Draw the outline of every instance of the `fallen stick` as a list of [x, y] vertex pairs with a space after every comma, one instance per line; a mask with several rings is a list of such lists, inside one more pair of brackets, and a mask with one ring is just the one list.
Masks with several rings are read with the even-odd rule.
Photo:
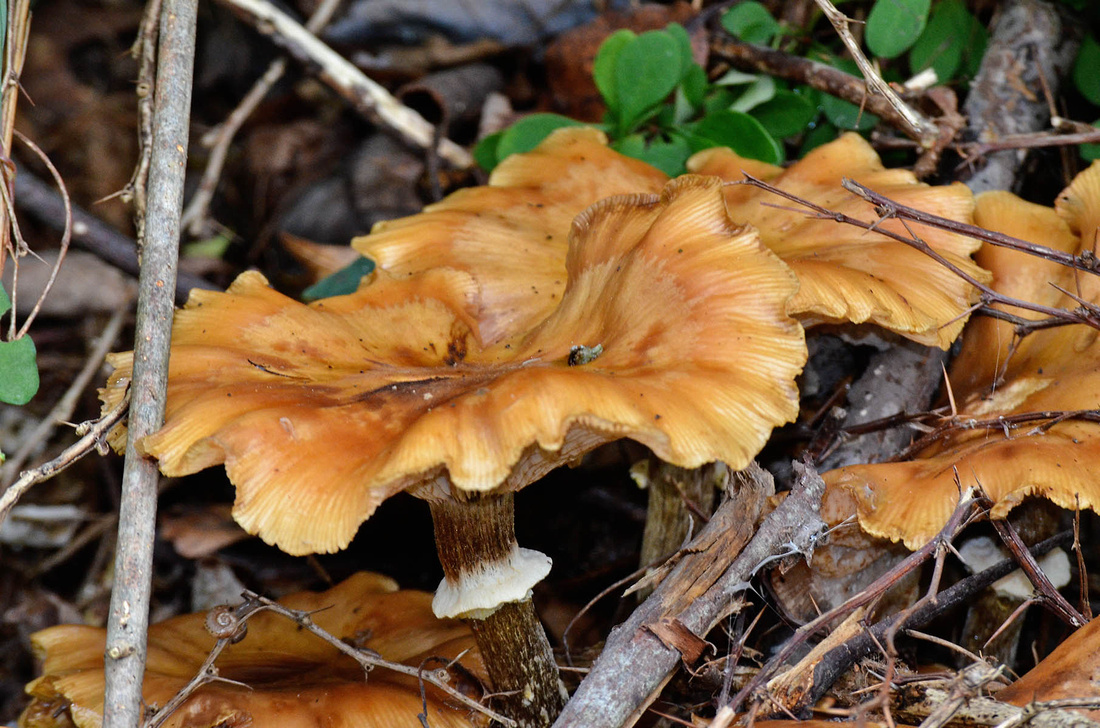
[[[238, 14], [247, 19], [255, 28], [308, 67], [317, 71], [319, 77], [368, 119], [396, 132], [407, 142], [428, 150], [436, 146], [436, 129], [418, 113], [404, 105], [386, 90], [337, 53], [289, 16], [264, 0], [219, 0]], [[456, 167], [465, 168], [473, 165], [472, 156], [462, 147], [447, 139], [439, 139], [437, 153]]]
[[[770, 478], [756, 465], [735, 475], [741, 484], [682, 554], [679, 561], [650, 596], [626, 621], [613, 630], [600, 656], [555, 723], [553, 728], [620, 728], [634, 724], [670, 678], [683, 654], [672, 643], [686, 646], [701, 639], [726, 614], [760, 567], [780, 557], [810, 553], [824, 527], [818, 511], [825, 484], [811, 467], [796, 463], [797, 485], [789, 497], [765, 518], [755, 534], [751, 532], [771, 488]], [[669, 627], [681, 636], [678, 641], [668, 638]]]

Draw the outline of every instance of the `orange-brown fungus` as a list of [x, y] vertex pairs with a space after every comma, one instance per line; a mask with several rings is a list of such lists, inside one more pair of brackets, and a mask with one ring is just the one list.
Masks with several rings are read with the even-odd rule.
[[[732, 218], [758, 227], [764, 243], [792, 267], [802, 284], [789, 310], [809, 324], [817, 322], [871, 322], [921, 343], [946, 348], [958, 335], [977, 293], [969, 284], [923, 253], [884, 236], [830, 220], [811, 217], [806, 210], [767, 191], [747, 185], [730, 185], [724, 190]], [[858, 219], [873, 222], [878, 218], [868, 204], [841, 187], [842, 178], [850, 178], [901, 204], [958, 221], [970, 222], [973, 209], [972, 193], [962, 184], [932, 187], [919, 182], [910, 171], [885, 168], [871, 146], [857, 134], [849, 133], [816, 149], [787, 169], [740, 157], [728, 149], [710, 149], [697, 154], [687, 162], [692, 173], [715, 175], [731, 181], [743, 180], [745, 172], [794, 195]], [[910, 223], [908, 227], [947, 259], [979, 280], [986, 276], [969, 258], [979, 243], [963, 236]], [[884, 220], [879, 228], [905, 235], [906, 230], [899, 220]]]
[[[384, 269], [402, 277], [438, 267], [456, 267], [473, 275], [481, 289], [481, 332], [485, 342], [497, 342], [511, 330], [523, 330], [555, 309], [565, 283], [566, 234], [573, 216], [589, 205], [612, 194], [658, 192], [667, 178], [658, 170], [607, 148], [603, 134], [591, 128], [558, 130], [532, 152], [510, 156], [492, 173], [489, 186], [461, 190], [412, 217], [378, 224], [371, 235], [354, 240], [354, 246]], [[823, 322], [873, 322], [922, 343], [946, 347], [958, 334], [976, 294], [969, 285], [923, 254], [885, 237], [831, 221], [813, 219], [803, 212], [768, 205], [792, 205], [765, 191], [745, 186], [728, 186], [725, 193], [732, 220], [757, 226], [763, 242], [792, 267], [803, 285], [788, 309], [808, 324]], [[865, 220], [875, 220], [871, 207], [840, 187], [842, 178], [851, 177], [902, 203], [960, 221], [970, 222], [974, 203], [966, 186], [928, 187], [906, 170], [886, 170], [872, 148], [856, 134], [849, 134], [821, 147], [787, 170], [737, 156], [725, 148], [698, 153], [688, 164], [693, 172], [741, 181], [743, 170], [817, 203]], [[959, 235], [911, 225], [929, 244], [962, 269], [981, 280], [985, 274], [968, 258], [978, 244]], [[898, 221], [886, 221], [883, 228], [905, 233]]]
[[[611, 198], [586, 211], [574, 224], [566, 266], [567, 282], [556, 310], [535, 327], [490, 346], [480, 346], [465, 315], [449, 308], [470, 278], [463, 272], [436, 270], [442, 302], [421, 277], [397, 281], [382, 273], [354, 294], [303, 305], [270, 289], [260, 274], [244, 273], [225, 294], [195, 291], [174, 327], [165, 428], [142, 442], [167, 475], [184, 475], [222, 462], [238, 491], [233, 515], [244, 528], [294, 555], [343, 549], [382, 499], [416, 484], [447, 481], [459, 491], [513, 491], [603, 442], [629, 437], [649, 446], [661, 459], [687, 468], [718, 460], [740, 469], [760, 450], [773, 428], [798, 414], [794, 380], [807, 358], [802, 329], [785, 311], [798, 284], [788, 268], [761, 244], [755, 231], [729, 221], [718, 179], [688, 176], [670, 183], [661, 195]], [[130, 372], [130, 355], [121, 355], [103, 397], [111, 407]]]
[[[1020, 707], [1027, 707], [1031, 702], [1079, 698], [1095, 698], [1100, 691], [1100, 619], [1094, 619], [1069, 636], [1050, 654], [1014, 683], [995, 694], [998, 699]], [[1085, 713], [1093, 721], [1100, 720], [1100, 710], [1095, 709]]]
[[480, 333], [484, 344], [494, 343], [515, 331], [525, 331], [556, 309], [566, 284], [565, 260], [571, 223], [586, 207], [613, 195], [660, 192], [669, 178], [662, 171], [609, 149], [604, 134], [593, 128], [567, 128], [557, 131], [530, 153], [511, 155], [494, 170], [487, 186], [460, 190], [414, 216], [377, 224], [371, 235], [353, 240], [353, 246], [384, 270], [400, 277], [439, 267], [453, 267], [473, 273], [481, 288], [482, 317]]
[[[918, 547], [939, 532], [957, 503], [956, 471], [963, 488], [980, 483], [995, 503], [991, 515], [1001, 519], [1027, 496], [1042, 496], [1064, 508], [1098, 508], [1100, 489], [1095, 474], [1100, 463], [1100, 423], [1070, 419], [1053, 423], [1035, 422], [1016, 429], [996, 426], [954, 430], [907, 462], [853, 466], [824, 474], [829, 488], [843, 487], [855, 498], [860, 524], [872, 534], [903, 541], [910, 548]], [[962, 351], [949, 372], [960, 423], [1035, 412], [1100, 409], [1100, 345], [1097, 330], [1080, 324], [1043, 330], [1027, 335], [1013, 351], [1013, 326], [1006, 322], [983, 317], [974, 320], [964, 334]], [[1100, 218], [1100, 165], [1092, 165], [1063, 192], [1052, 209], [1028, 203], [1004, 192], [986, 193], [977, 199], [976, 222], [985, 227], [1071, 253], [1094, 250]], [[1073, 310], [1079, 303], [1056, 286], [1094, 304], [1100, 303], [1100, 279], [1015, 251], [986, 245], [978, 254], [978, 261], [993, 273], [993, 288], [1015, 298]], [[1020, 317], [1037, 318], [1036, 314], [1013, 309]]]
[[[205, 728], [240, 726], [255, 728], [312, 728], [318, 725], [352, 728], [406, 728], [417, 724], [422, 705], [417, 678], [375, 667], [368, 678], [359, 664], [286, 617], [263, 611], [249, 619], [245, 639], [226, 648], [215, 663], [220, 677], [241, 683], [215, 682], [201, 687], [163, 724], [168, 728]], [[485, 680], [484, 669], [469, 629], [457, 620], [441, 620], [432, 615], [430, 593], [398, 589], [394, 581], [376, 574], [360, 573], [324, 593], [303, 592], [278, 600], [288, 608], [309, 612], [314, 623], [337, 637], [379, 653], [384, 659], [416, 667], [432, 656], [444, 660], [427, 664], [433, 670], [458, 657], [467, 674], [467, 687], [477, 690], [477, 680]], [[33, 700], [19, 721], [20, 728], [51, 728], [74, 724], [80, 728], [97, 728], [102, 724], [105, 630], [79, 625], [61, 625], [34, 634], [31, 642], [44, 659], [44, 674], [26, 687]], [[196, 675], [217, 640], [205, 629], [206, 612], [169, 619], [150, 627], [143, 699], [148, 706], [163, 706]], [[428, 717], [432, 726], [455, 728], [485, 725], [468, 709], [431, 686], [427, 692]], [[451, 675], [463, 675], [461, 669], [451, 669]]]

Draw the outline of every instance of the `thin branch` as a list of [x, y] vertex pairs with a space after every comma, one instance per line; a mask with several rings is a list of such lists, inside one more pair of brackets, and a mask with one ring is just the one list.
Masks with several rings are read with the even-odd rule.
[[47, 441], [57, 425], [70, 419], [80, 398], [98, 371], [106, 355], [114, 345], [128, 314], [128, 307], [116, 310], [107, 323], [99, 337], [95, 341], [81, 370], [74, 378], [71, 384], [49, 413], [27, 437], [24, 444], [0, 469], [0, 485], [13, 480], [15, 475], [30, 456], [36, 446]]
[[77, 429], [83, 436], [55, 458], [33, 469], [21, 473], [19, 478], [0, 495], [0, 524], [4, 521], [13, 506], [33, 485], [45, 481], [66, 469], [94, 449], [98, 450], [105, 447], [104, 442], [107, 433], [123, 419], [127, 411], [130, 397], [128, 391], [117, 407], [96, 420], [84, 423]]
[[107, 627], [105, 671], [104, 728], [132, 728], [138, 724], [142, 709], [142, 676], [145, 664], [158, 481], [157, 464], [138, 449], [140, 439], [158, 430], [163, 422], [179, 238], [179, 223], [186, 166], [195, 44], [197, 0], [162, 0], [154, 107], [152, 147], [147, 194], [146, 225], [139, 280], [131, 406], [122, 488], [114, 582]]
[[[54, 180], [64, 204], [64, 230], [59, 245], [58, 254], [47, 281], [38, 299], [14, 338], [20, 338], [27, 334], [30, 326], [37, 316], [46, 298], [53, 286], [61, 266], [69, 249], [72, 232], [72, 209], [70, 199], [62, 177], [52, 162], [40, 147], [16, 129], [15, 135], [44, 162]], [[5, 195], [8, 193], [9, 187], [5, 184], [3, 188]], [[12, 225], [16, 224], [12, 215]]]
[[822, 63], [788, 53], [738, 41], [728, 39], [712, 43], [711, 50], [713, 54], [742, 70], [760, 73], [807, 85], [815, 89], [860, 106], [866, 111], [880, 117], [884, 122], [909, 136], [921, 144], [923, 138], [885, 97], [872, 93], [863, 79]]
[[266, 610], [290, 620], [357, 662], [367, 674], [376, 666], [416, 678], [421, 684], [425, 682], [432, 684], [451, 698], [507, 728], [515, 728], [515, 721], [498, 714], [450, 685], [436, 670], [423, 670], [423, 664], [415, 667], [387, 660], [374, 651], [355, 647], [317, 625], [311, 618], [312, 612], [293, 610], [267, 598], [246, 590], [242, 595], [244, 602], [236, 607], [221, 606], [213, 608], [207, 618], [208, 630], [218, 639], [193, 678], [163, 706], [145, 718], [141, 728], [158, 728], [202, 686], [217, 681], [241, 684], [219, 676], [215, 663], [226, 647], [247, 638], [247, 620]]
[[[234, 137], [251, 114], [285, 73], [288, 65], [286, 57], [280, 57], [272, 62], [261, 78], [257, 80], [237, 106], [222, 123], [204, 135], [202, 144], [210, 148], [210, 156], [198, 186], [182, 215], [181, 226], [194, 236], [204, 235], [208, 228], [209, 206], [213, 199], [221, 173]], [[343, 0], [323, 0], [306, 23], [306, 30], [314, 34], [324, 29]]]
[[[847, 224], [880, 234], [919, 250], [980, 291], [982, 303], [986, 305], [979, 313], [1012, 322], [1020, 335], [1044, 328], [1069, 324], [1081, 324], [1100, 329], [1100, 317], [1088, 311], [1072, 311], [1040, 305], [1003, 295], [964, 271], [922, 240], [912, 234], [908, 237], [881, 227], [881, 222], [892, 216], [891, 208], [880, 211], [881, 217], [874, 222], [868, 222], [828, 209], [746, 174], [744, 180], [732, 184], [747, 184], [766, 190], [803, 206], [814, 212], [814, 217], [821, 219], [831, 219], [839, 223]], [[1042, 314], [1049, 318], [1038, 320], [1032, 320], [987, 307], [991, 304], [1002, 304]], [[845, 178], [844, 185], [853, 191], [861, 186]]]
[[842, 184], [850, 191], [873, 205], [876, 213], [884, 217], [903, 219], [966, 236], [995, 246], [1007, 248], [1057, 263], [1061, 265], [1100, 276], [1100, 259], [1090, 249], [1076, 255], [970, 224], [928, 213], [896, 202], [853, 180], [845, 180]]
[[[300, 24], [265, 0], [219, 0], [254, 26], [260, 32], [312, 69], [316, 69], [320, 78], [350, 103], [360, 113], [369, 119], [396, 132], [409, 143], [422, 148], [432, 148], [436, 128], [416, 112], [404, 105], [382, 87], [316, 37]], [[473, 165], [472, 156], [463, 148], [448, 139], [442, 139], [438, 146], [438, 154], [456, 167], [465, 168]]]
[[911, 137], [922, 138], [929, 134], [935, 135], [935, 124], [907, 105], [881, 77], [862, 51], [849, 29], [850, 18], [836, 9], [829, 0], [815, 0], [816, 4], [821, 8], [859, 68], [865, 79], [870, 90], [882, 95], [912, 129]]

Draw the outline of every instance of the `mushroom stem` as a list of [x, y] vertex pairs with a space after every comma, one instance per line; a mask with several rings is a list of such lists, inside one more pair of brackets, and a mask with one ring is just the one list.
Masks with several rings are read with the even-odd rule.
[[534, 609], [529, 589], [549, 571], [549, 559], [540, 553], [517, 547], [514, 532], [514, 494], [508, 493], [459, 502], [451, 499], [430, 501], [438, 555], [445, 575], [432, 606], [439, 616], [461, 616], [472, 628], [495, 692], [500, 694], [500, 710], [524, 728], [546, 728], [558, 716], [567, 698], [548, 639]]
[[[718, 490], [728, 475], [728, 469], [720, 462], [693, 469], [682, 468], [663, 462], [652, 457], [638, 463], [632, 470], [633, 477], [648, 490], [648, 506], [640, 556], [640, 566], [647, 567], [661, 562], [682, 547], [687, 537], [699, 531], [714, 508]], [[644, 600], [653, 590], [648, 587], [639, 591], [639, 600]]]

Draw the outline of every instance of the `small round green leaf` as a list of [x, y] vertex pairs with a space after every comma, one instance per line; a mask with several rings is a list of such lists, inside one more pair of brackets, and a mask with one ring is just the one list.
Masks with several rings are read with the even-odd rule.
[[629, 132], [655, 112], [663, 101], [667, 98], [679, 83], [684, 74], [679, 43], [668, 33], [661, 31], [649, 31], [639, 36], [622, 48], [616, 61], [614, 82], [619, 102], [617, 123], [620, 135]]
[[690, 131], [689, 142], [693, 152], [714, 147], [728, 147], [741, 156], [759, 160], [773, 164], [780, 164], [784, 158], [782, 146], [771, 136], [757, 120], [745, 113], [730, 110], [712, 113], [695, 125]]
[[654, 140], [636, 157], [659, 169], [671, 177], [679, 176], [685, 173], [685, 164], [693, 151], [687, 140], [679, 136], [675, 136], [668, 140]]
[[1080, 47], [1073, 71], [1073, 79], [1076, 89], [1091, 103], [1100, 107], [1100, 45], [1094, 35], [1089, 34], [1084, 39]]
[[[874, 127], [879, 121], [878, 117], [864, 110], [855, 104], [843, 100], [828, 94], [822, 93], [820, 99], [821, 108], [830, 122], [838, 128], [846, 130], [866, 131]], [[849, 59], [842, 59], [830, 58], [827, 62], [842, 71], [861, 77], [855, 63]]]
[[935, 8], [925, 29], [911, 49], [909, 55], [910, 70], [914, 74], [930, 67], [934, 69], [940, 82], [945, 82], [954, 78], [959, 71], [964, 59], [981, 58], [987, 38], [986, 28], [969, 12], [963, 0], [943, 0]]
[[[1082, 144], [1080, 147], [1080, 153], [1083, 158], [1090, 161], [1100, 160], [1100, 144]], [[1094, 127], [1100, 128], [1100, 119], [1092, 123]]]
[[306, 301], [312, 301], [333, 296], [351, 294], [357, 290], [363, 277], [370, 274], [375, 268], [375, 262], [365, 257], [360, 257], [347, 266], [329, 275], [306, 289], [302, 293], [302, 299]]
[[39, 387], [39, 375], [36, 363], [36, 349], [30, 337], [26, 336], [12, 341], [0, 341], [0, 370], [3, 374], [0, 378], [0, 402], [15, 405], [24, 405], [35, 395]]
[[894, 58], [910, 48], [922, 33], [928, 20], [931, 0], [876, 0], [868, 16], [866, 24], [866, 44], [873, 54], [882, 58]]
[[500, 140], [504, 132], [500, 131], [486, 136], [479, 141], [474, 148], [472, 154], [475, 161], [484, 171], [491, 172], [500, 161], [497, 154]]
[[617, 31], [604, 40], [600, 47], [594, 60], [593, 79], [612, 116], [618, 116], [620, 103], [616, 80], [616, 69], [619, 55], [624, 47], [632, 42], [638, 36], [630, 30], [623, 29]]
[[773, 98], [753, 108], [751, 113], [772, 136], [780, 139], [804, 132], [816, 116], [817, 110], [805, 96], [791, 91], [778, 90]]
[[765, 45], [771, 42], [774, 37], [782, 32], [782, 27], [762, 3], [752, 0], [738, 4], [722, 15], [720, 22], [723, 28], [736, 37], [746, 42]]
[[760, 76], [751, 84], [746, 87], [730, 107], [733, 111], [749, 112], [757, 106], [772, 99], [776, 92], [776, 83], [773, 77], [767, 76]]
[[10, 298], [1, 284], [0, 287], [0, 316], [1, 316], [11, 309], [11, 305]]
[[558, 114], [542, 113], [536, 113], [522, 119], [504, 131], [497, 144], [496, 155], [498, 162], [512, 154], [528, 152], [538, 145], [553, 131], [560, 128], [574, 126], [586, 126], [581, 122]]

